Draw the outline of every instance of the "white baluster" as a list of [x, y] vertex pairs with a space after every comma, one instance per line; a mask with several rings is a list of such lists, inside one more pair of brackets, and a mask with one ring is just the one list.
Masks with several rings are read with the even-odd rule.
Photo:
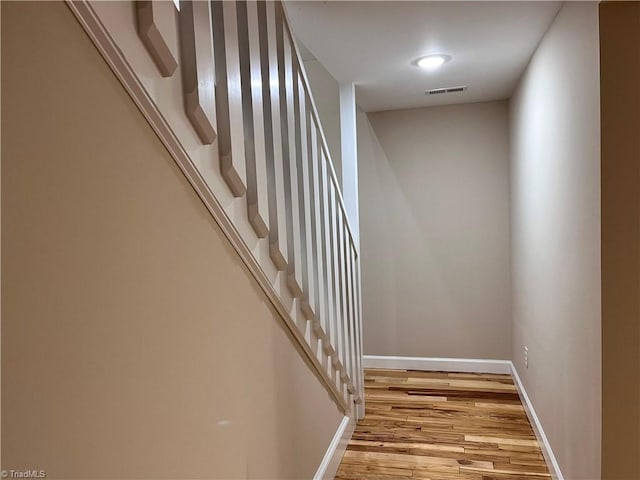
[[345, 232], [344, 215], [342, 209], [338, 208], [337, 220], [338, 250], [337, 250], [339, 269], [339, 295], [338, 299], [340, 304], [340, 329], [342, 333], [342, 347], [343, 357], [342, 359], [344, 368], [341, 374], [342, 381], [348, 384], [351, 361], [349, 346], [348, 317], [346, 305], [346, 271]]
[[334, 305], [333, 300], [333, 272], [331, 250], [330, 209], [330, 203], [329, 184], [330, 180], [328, 176], [325, 152], [320, 148], [318, 152], [319, 191], [318, 194], [320, 213], [321, 234], [319, 244], [321, 248], [321, 257], [324, 273], [323, 278], [323, 310], [324, 314], [325, 330], [328, 339], [322, 343], [326, 353], [333, 357], [337, 356], [337, 352], [335, 346], [335, 330], [333, 327]]
[[354, 338], [355, 334], [353, 318], [353, 298], [352, 267], [351, 244], [349, 237], [345, 234], [345, 283], [346, 319], [348, 337], [349, 367], [348, 371], [349, 375], [348, 385], [348, 391], [352, 394], [356, 394], [356, 387], [357, 383], [356, 378], [356, 354]]
[[[296, 178], [291, 181], [297, 186], [298, 194], [297, 200], [298, 220], [297, 230], [299, 234], [301, 260], [299, 267], [301, 274], [303, 293], [300, 298], [302, 310], [307, 319], [314, 320], [314, 311], [308, 299], [309, 293], [308, 243], [307, 239], [308, 209], [308, 191], [305, 192], [305, 172], [308, 168], [308, 156], [306, 114], [304, 92], [301, 88], [298, 61], [292, 57], [293, 90], [295, 129], [295, 158]], [[293, 45], [289, 45], [294, 53]]]
[[302, 302], [302, 308], [306, 318], [312, 321], [312, 327], [316, 334], [319, 330], [319, 323], [316, 318], [314, 264], [312, 244], [313, 234], [311, 216], [311, 197], [309, 181], [310, 177], [310, 120], [307, 108], [306, 93], [299, 73], [296, 77], [298, 100], [296, 109], [299, 113], [300, 132], [299, 130], [300, 147], [298, 169], [301, 203], [301, 236], [303, 256], [303, 282], [306, 294]]
[[[181, 10], [179, 14], [179, 32], [183, 98], [185, 112], [201, 141], [205, 144], [210, 144], [216, 139], [216, 113], [214, 52], [212, 38], [212, 29], [211, 6], [210, 2], [201, 2], [183, 1]], [[174, 11], [173, 5], [168, 6]], [[169, 2], [156, 2], [166, 4]]]
[[[161, 1], [141, 0], [135, 2], [136, 10], [136, 18], [138, 35], [145, 46], [149, 54], [163, 77], [169, 77], [173, 75], [177, 67], [177, 56], [170, 46], [171, 43], [169, 39], [171, 32], [167, 31], [165, 26], [175, 23], [175, 19], [176, 9], [170, 3]], [[211, 37], [209, 34], [209, 42]]]
[[294, 297], [299, 297], [303, 294], [301, 270], [302, 257], [301, 253], [299, 215], [297, 171], [296, 167], [295, 132], [296, 126], [294, 100], [294, 76], [290, 44], [284, 23], [283, 6], [279, 3], [275, 4], [276, 21], [276, 31], [280, 93], [280, 106], [285, 186], [285, 195], [287, 219], [287, 249], [288, 253], [287, 276], [287, 284]]
[[[356, 310], [356, 321], [357, 343], [358, 353], [357, 357], [359, 361], [358, 371], [360, 376], [358, 388], [360, 393], [359, 398], [356, 398], [356, 403], [360, 403], [364, 401], [364, 374], [361, 363], [363, 351], [361, 304], [361, 291], [360, 280], [361, 282], [360, 262], [359, 257], [357, 257], [354, 264], [355, 268], [355, 284], [356, 300], [355, 304]], [[360, 409], [361, 416], [364, 416], [364, 409]]]
[[249, 221], [258, 237], [263, 238], [268, 235], [269, 227], [268, 219], [267, 176], [262, 90], [262, 81], [260, 56], [257, 5], [255, 1], [244, 2], [237, 2], [238, 37], [242, 91], [242, 99], [244, 126], [244, 137], [247, 190], [247, 212]]
[[342, 336], [343, 332], [341, 326], [341, 318], [340, 283], [339, 247], [338, 232], [338, 215], [339, 206], [336, 197], [336, 188], [334, 183], [330, 180], [329, 185], [330, 209], [331, 256], [333, 275], [333, 284], [332, 286], [334, 315], [332, 321], [332, 329], [334, 333], [334, 343], [337, 354], [333, 359], [333, 364], [340, 373], [341, 378], [344, 370], [344, 353]]
[[[320, 218], [319, 209], [319, 189], [318, 160], [318, 141], [315, 121], [307, 107], [307, 128], [309, 168], [307, 174], [309, 189], [309, 224], [308, 237], [311, 247], [308, 255], [310, 274], [313, 279], [313, 300], [308, 301], [314, 305], [315, 317], [314, 324], [314, 334], [324, 342], [328, 339], [324, 317], [324, 313], [321, 308], [323, 287], [323, 268], [319, 244], [321, 231], [319, 223]], [[312, 289], [310, 285], [310, 297]]]
[[246, 191], [246, 173], [243, 124], [244, 126], [239, 56], [236, 6], [236, 2], [214, 1], [212, 5], [216, 82], [216, 104], [218, 119], [218, 144], [221, 173], [234, 196], [241, 197]]
[[257, 2], [261, 66], [263, 99], [264, 103], [266, 153], [267, 159], [269, 223], [269, 252], [274, 265], [280, 270], [286, 270], [288, 262], [285, 187], [282, 142], [279, 77], [277, 49], [275, 3], [270, 1], [264, 2]]
[[353, 387], [354, 401], [358, 396], [359, 392], [358, 379], [358, 352], [356, 340], [357, 334], [355, 319], [355, 286], [354, 282], [353, 245], [349, 237], [346, 244], [347, 260], [347, 277], [348, 293], [347, 300], [349, 316], [350, 344], [352, 362], [351, 364], [350, 379]]

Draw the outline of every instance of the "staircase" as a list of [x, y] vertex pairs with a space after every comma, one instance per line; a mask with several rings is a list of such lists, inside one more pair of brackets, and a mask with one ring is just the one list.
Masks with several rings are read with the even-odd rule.
[[345, 416], [361, 418], [364, 411], [359, 252], [302, 62], [282, 2], [181, 1], [179, 5], [167, 1], [97, 2], [81, 0], [67, 3], [105, 58], [272, 303], [299, 350], [306, 357]]

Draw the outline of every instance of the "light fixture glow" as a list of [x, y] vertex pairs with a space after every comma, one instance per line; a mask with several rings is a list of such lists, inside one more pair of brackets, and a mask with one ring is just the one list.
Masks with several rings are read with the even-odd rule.
[[418, 66], [424, 69], [430, 70], [437, 69], [445, 63], [450, 60], [450, 57], [445, 55], [435, 54], [437, 55], [430, 55], [420, 58], [414, 63]]

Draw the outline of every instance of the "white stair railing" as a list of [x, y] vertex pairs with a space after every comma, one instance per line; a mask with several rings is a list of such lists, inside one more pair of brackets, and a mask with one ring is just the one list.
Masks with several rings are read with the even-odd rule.
[[[176, 160], [276, 308], [303, 353], [307, 355], [327, 387], [345, 413], [364, 400], [361, 355], [360, 270], [358, 250], [302, 62], [281, 2], [181, 1], [179, 10], [167, 1], [109, 2], [72, 1], [69, 5]], [[176, 103], [176, 91], [183, 99]]]

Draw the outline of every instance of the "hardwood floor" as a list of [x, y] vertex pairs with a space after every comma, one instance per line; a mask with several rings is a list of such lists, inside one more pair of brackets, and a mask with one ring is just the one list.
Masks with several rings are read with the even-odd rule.
[[365, 372], [366, 417], [358, 423], [336, 476], [336, 480], [389, 480], [393, 479], [468, 480], [519, 480], [526, 479], [545, 480], [550, 476], [539, 446], [525, 413], [510, 375], [407, 371], [370, 369]]

